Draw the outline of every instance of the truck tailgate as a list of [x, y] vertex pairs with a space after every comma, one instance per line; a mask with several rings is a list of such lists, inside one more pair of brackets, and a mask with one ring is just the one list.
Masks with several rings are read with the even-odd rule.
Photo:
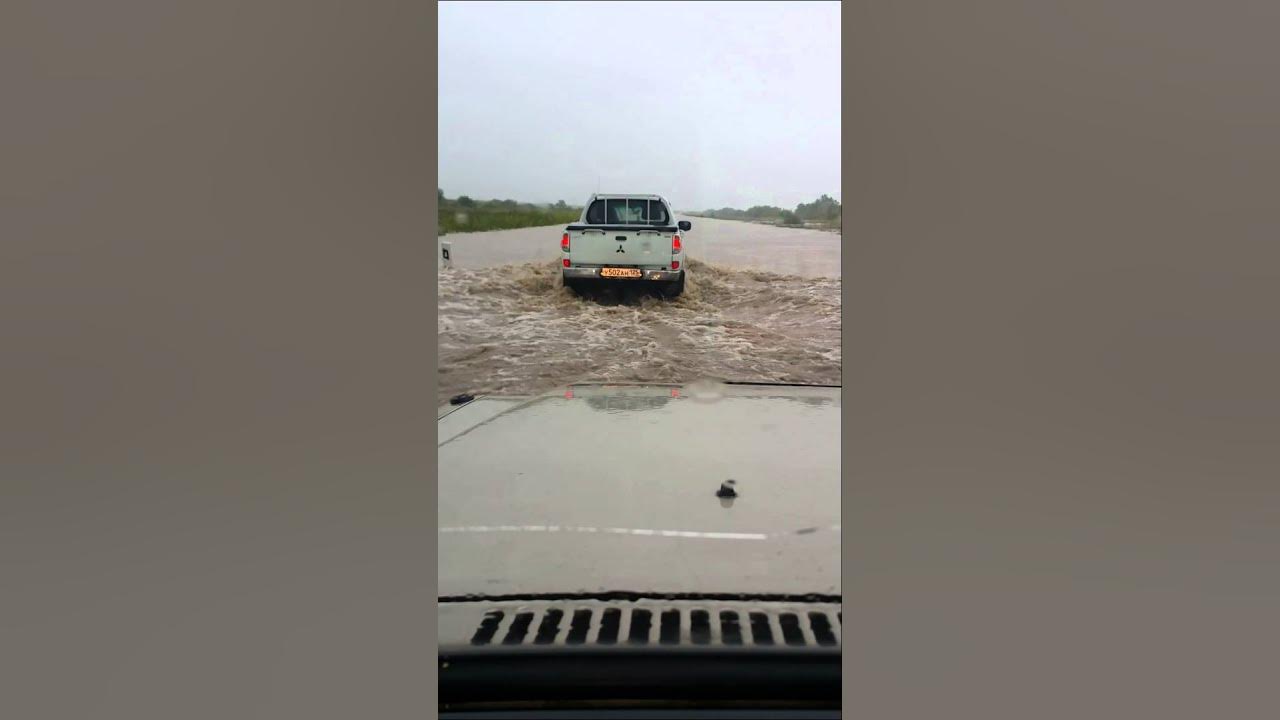
[[673, 228], [569, 226], [570, 246], [569, 258], [574, 265], [606, 265], [652, 267], [665, 267], [670, 265]]

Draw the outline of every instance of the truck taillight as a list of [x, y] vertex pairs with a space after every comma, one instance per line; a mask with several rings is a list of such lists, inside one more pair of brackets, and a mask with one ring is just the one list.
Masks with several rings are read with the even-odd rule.
[[680, 262], [677, 260], [673, 260], [671, 264], [671, 269], [674, 270], [678, 270], [680, 267]]
[[562, 251], [566, 252], [570, 252], [570, 246], [569, 233], [565, 232], [562, 236], [561, 247]]
[[677, 233], [677, 235], [673, 235], [672, 242], [672, 254], [679, 254], [682, 249], [682, 242], [680, 237]]
[[570, 267], [570, 261], [567, 257], [562, 260], [563, 267], [567, 267], [566, 268]]

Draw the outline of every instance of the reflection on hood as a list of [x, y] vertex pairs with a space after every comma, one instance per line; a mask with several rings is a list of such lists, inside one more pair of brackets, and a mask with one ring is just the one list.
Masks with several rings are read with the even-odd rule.
[[[604, 412], [659, 410], [677, 399], [699, 402], [715, 402], [725, 397], [718, 393], [705, 395], [697, 391], [689, 392], [688, 388], [672, 391], [665, 387], [597, 388], [574, 386], [575, 395], [592, 409]], [[788, 394], [778, 394], [765, 395], [731, 395], [738, 400], [780, 400], [800, 403], [812, 407], [831, 406], [835, 400], [831, 397]]]
[[655, 395], [592, 395], [584, 398], [590, 408], [601, 411], [639, 411], [659, 409], [667, 405], [671, 398], [667, 396]]

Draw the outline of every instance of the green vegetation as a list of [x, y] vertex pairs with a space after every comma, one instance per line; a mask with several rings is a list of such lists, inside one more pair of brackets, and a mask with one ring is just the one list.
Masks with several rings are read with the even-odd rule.
[[440, 234], [568, 224], [581, 216], [581, 208], [568, 205], [562, 200], [554, 204], [539, 205], [519, 202], [510, 199], [478, 201], [466, 196], [450, 199], [446, 197], [443, 190], [438, 188], [438, 226]]
[[745, 211], [728, 207], [715, 210], [708, 210], [701, 213], [689, 213], [693, 215], [712, 218], [738, 220], [792, 226], [816, 227], [826, 229], [841, 229], [841, 203], [824, 194], [812, 203], [802, 203], [793, 210], [772, 206], [754, 206]]
[[[552, 204], [519, 203], [514, 200], [476, 200], [465, 195], [452, 199], [446, 197], [443, 190], [438, 188], [438, 224], [440, 234], [569, 224], [581, 216], [581, 207], [566, 204], [564, 199]], [[841, 226], [841, 203], [825, 194], [812, 203], [802, 203], [792, 210], [774, 206], [760, 205], [744, 210], [729, 208], [687, 214], [695, 216], [756, 222], [797, 227], [811, 227], [840, 230]]]

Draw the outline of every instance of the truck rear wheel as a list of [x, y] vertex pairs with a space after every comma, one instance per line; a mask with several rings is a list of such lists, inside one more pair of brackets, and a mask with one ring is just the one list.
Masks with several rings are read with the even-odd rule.
[[685, 273], [681, 272], [678, 280], [663, 283], [660, 290], [662, 297], [668, 299], [674, 299], [680, 296], [683, 292], [685, 284]]

